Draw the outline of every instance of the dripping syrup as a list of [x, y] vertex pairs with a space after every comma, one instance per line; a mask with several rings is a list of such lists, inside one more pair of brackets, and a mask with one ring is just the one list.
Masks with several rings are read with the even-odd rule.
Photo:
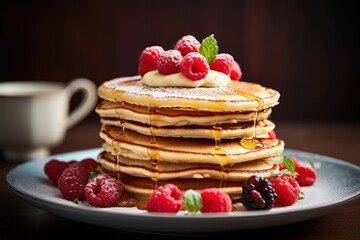
[[147, 149], [148, 154], [151, 162], [150, 177], [153, 182], [153, 189], [156, 190], [157, 188], [157, 182], [159, 173], [158, 166], [159, 145], [158, 145], [156, 137], [158, 132], [161, 129], [155, 125], [156, 121], [156, 114], [157, 108], [150, 105], [148, 109], [150, 113], [150, 132], [151, 136], [150, 143]]
[[264, 106], [264, 102], [262, 98], [252, 94], [246, 93], [242, 91], [238, 90], [235, 90], [236, 93], [248, 99], [257, 101], [257, 105], [255, 115], [253, 122], [253, 136], [245, 138], [240, 139], [240, 145], [247, 149], [252, 150], [259, 146], [262, 147], [262, 143], [258, 140], [256, 135], [257, 129], [257, 125], [259, 118], [259, 112], [263, 110]]
[[213, 126], [212, 131], [211, 131], [214, 138], [215, 144], [215, 146], [211, 153], [217, 160], [219, 163], [222, 169], [221, 177], [220, 182], [220, 188], [224, 188], [225, 187], [226, 179], [227, 181], [229, 171], [232, 165], [230, 164], [229, 163], [229, 159], [228, 154], [225, 150], [221, 149], [221, 141], [223, 134], [223, 130], [221, 126], [217, 123]]

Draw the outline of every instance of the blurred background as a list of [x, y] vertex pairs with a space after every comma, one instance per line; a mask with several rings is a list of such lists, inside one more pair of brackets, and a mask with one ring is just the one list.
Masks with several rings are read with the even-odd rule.
[[[104, 81], [121, 76], [137, 75], [138, 56], [144, 48], [153, 45], [161, 45], [166, 50], [172, 48], [178, 39], [187, 34], [193, 35], [200, 41], [211, 34], [215, 35], [221, 52], [231, 53], [241, 66], [243, 73], [242, 81], [254, 82], [276, 89], [281, 93], [280, 104], [273, 110], [272, 117], [275, 121], [359, 122], [358, 100], [359, 64], [359, 12], [353, 1], [229, 1], [225, 0], [171, 1], [143, 1], [139, 0], [105, 1], [4, 1], [0, 2], [1, 20], [1, 48], [0, 81], [27, 80], [46, 80], [67, 82], [74, 78], [87, 77], [99, 85]], [[92, 113], [85, 121], [99, 121], [96, 114]], [[78, 101], [75, 95], [74, 102]]]

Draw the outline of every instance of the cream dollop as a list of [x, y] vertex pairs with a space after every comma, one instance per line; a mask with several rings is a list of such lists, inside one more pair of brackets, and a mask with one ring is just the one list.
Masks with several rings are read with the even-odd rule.
[[204, 79], [193, 81], [185, 77], [182, 73], [178, 73], [166, 75], [161, 74], [156, 70], [145, 73], [143, 77], [140, 82], [145, 85], [149, 86], [160, 87], [194, 87], [192, 88], [199, 87], [220, 87], [228, 85], [231, 81], [230, 77], [227, 75], [218, 71], [210, 70]]

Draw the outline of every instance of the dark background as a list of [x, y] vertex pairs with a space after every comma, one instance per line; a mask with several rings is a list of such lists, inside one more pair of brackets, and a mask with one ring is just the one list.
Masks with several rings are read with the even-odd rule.
[[[159, 45], [169, 50], [184, 35], [191, 34], [200, 40], [214, 33], [221, 51], [231, 53], [241, 66], [243, 73], [243, 81], [256, 82], [275, 89], [281, 93], [280, 104], [273, 111], [272, 118], [277, 121], [306, 121], [359, 122], [358, 96], [359, 66], [359, 10], [352, 1], [214, 1], [157, 1], [124, 0], [114, 1], [1, 1], [1, 55], [0, 81], [25, 80], [47, 80], [67, 82], [76, 77], [87, 77], [99, 85], [104, 81], [121, 76], [137, 74], [138, 57], [146, 46]], [[90, 121], [98, 121], [97, 114], [93, 113], [86, 119]], [[76, 96], [72, 103], [77, 100], [80, 96]]]

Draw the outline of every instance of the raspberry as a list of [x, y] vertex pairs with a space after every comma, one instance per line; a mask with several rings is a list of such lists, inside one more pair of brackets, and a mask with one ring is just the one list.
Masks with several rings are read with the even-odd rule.
[[164, 75], [167, 75], [175, 73], [180, 72], [180, 64], [183, 59], [180, 52], [177, 50], [168, 50], [162, 54], [157, 63], [157, 69], [159, 72], [160, 73]]
[[217, 55], [213, 63], [211, 64], [210, 69], [221, 72], [227, 75], [230, 75], [230, 72], [232, 68], [234, 60], [232, 56], [231, 55], [226, 53], [222, 53]]
[[87, 183], [89, 178], [89, 174], [87, 169], [82, 165], [79, 163], [73, 163], [66, 169], [63, 172], [58, 180], [58, 186], [62, 196], [66, 199], [69, 200], [74, 200], [76, 199], [81, 200], [85, 199], [85, 195], [84, 188]]
[[271, 139], [272, 140], [277, 138], [275, 131], [272, 131], [268, 133], [269, 139]]
[[236, 81], [241, 79], [242, 75], [242, 72], [238, 63], [234, 60], [232, 64], [232, 65], [229, 76], [230, 76], [231, 79]]
[[307, 164], [302, 164], [304, 165], [295, 166], [295, 170], [298, 174], [298, 176], [296, 178], [300, 186], [310, 186], [314, 184], [317, 178], [317, 174], [315, 170], [309, 165]]
[[243, 184], [242, 189], [242, 202], [245, 207], [249, 210], [270, 209], [272, 208], [276, 201], [277, 195], [272, 185], [269, 180], [262, 177], [253, 175]]
[[68, 168], [68, 163], [66, 162], [55, 159], [52, 159], [46, 163], [44, 167], [44, 171], [48, 178], [54, 185], [58, 185], [58, 180], [65, 169]]
[[[296, 179], [300, 186], [310, 186], [314, 184], [317, 178], [317, 174], [314, 168], [309, 164], [305, 162], [299, 161], [296, 157], [292, 156], [290, 158], [293, 162], [295, 166], [295, 167], [294, 171], [298, 173], [298, 177], [297, 175]], [[279, 164], [280, 170], [286, 169], [286, 168], [283, 163], [281, 163]]]
[[87, 158], [82, 160], [81, 159], [80, 164], [82, 164], [86, 169], [90, 170], [88, 169], [96, 169], [98, 166], [97, 160], [96, 162], [95, 160], [91, 158]]
[[151, 46], [153, 47], [148, 47], [143, 50], [141, 54], [139, 59], [138, 74], [140, 74], [142, 76], [146, 74], [147, 72], [158, 69], [157, 68], [156, 65], [161, 55], [165, 52], [163, 48], [159, 46]]
[[183, 59], [180, 66], [181, 71], [184, 76], [189, 79], [194, 81], [199, 80], [205, 78], [209, 70], [209, 66], [204, 56], [199, 53], [191, 52], [186, 55]]
[[177, 213], [182, 207], [184, 203], [181, 193], [180, 189], [176, 186], [172, 184], [167, 184], [165, 185], [160, 187], [148, 198], [146, 207], [148, 212], [166, 212]]
[[301, 191], [298, 182], [292, 177], [288, 175], [280, 175], [282, 176], [270, 178], [270, 181], [277, 195], [276, 206], [289, 206], [294, 204], [298, 199]]
[[176, 44], [174, 49], [180, 51], [182, 55], [182, 56], [186, 56], [188, 53], [193, 52], [199, 52], [200, 43], [195, 37], [191, 35], [187, 35], [187, 36], [182, 37]]
[[122, 193], [122, 189], [120, 183], [115, 179], [106, 174], [102, 174], [92, 179], [86, 184], [85, 188], [85, 192], [86, 198], [89, 204], [96, 207], [109, 207], [114, 206], [117, 201]]
[[232, 208], [232, 201], [229, 195], [223, 191], [219, 189], [215, 188], [208, 188], [210, 189], [206, 189], [201, 193], [202, 201], [202, 208], [199, 210], [203, 213], [228, 212], [231, 212]]

